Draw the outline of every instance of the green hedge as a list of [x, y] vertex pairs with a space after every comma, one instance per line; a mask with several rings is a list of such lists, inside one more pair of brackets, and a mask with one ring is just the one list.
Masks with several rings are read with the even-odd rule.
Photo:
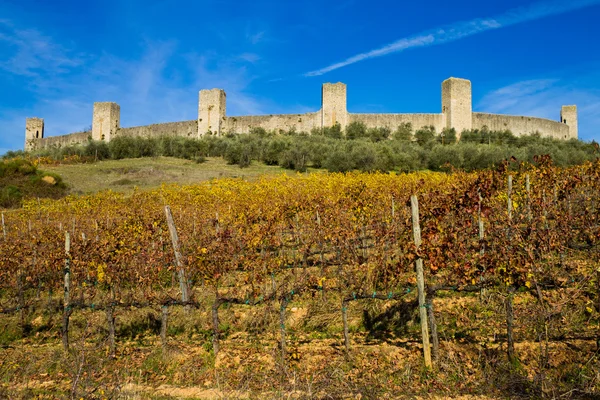
[[109, 143], [91, 141], [84, 145], [39, 151], [34, 154], [58, 158], [74, 154], [101, 159], [115, 159], [165, 156], [182, 158], [202, 162], [207, 157], [223, 157], [228, 163], [244, 167], [256, 162], [302, 171], [308, 168], [324, 168], [330, 171], [391, 171], [406, 172], [425, 169], [441, 171], [456, 168], [469, 171], [494, 167], [507, 158], [514, 157], [519, 160], [532, 162], [535, 155], [549, 154], [558, 165], [565, 166], [577, 164], [597, 158], [597, 152], [593, 144], [574, 140], [566, 141], [544, 138], [539, 135], [515, 136], [509, 131], [491, 131], [486, 129], [463, 131], [458, 142], [456, 130], [447, 128], [438, 133], [433, 126], [425, 126], [414, 131], [410, 123], [401, 124], [393, 131], [388, 128], [367, 128], [362, 122], [351, 122], [343, 133], [339, 125], [327, 128], [313, 129], [310, 134], [291, 130], [282, 134], [276, 134], [256, 127], [247, 135], [228, 134], [221, 137], [209, 136], [198, 139], [175, 137], [146, 138], [130, 137], [117, 137]]
[[59, 175], [40, 170], [28, 160], [21, 158], [14, 158], [0, 161], [0, 208], [9, 208], [18, 207], [22, 204], [22, 200], [28, 198], [59, 198], [64, 196], [67, 190], [66, 186]]

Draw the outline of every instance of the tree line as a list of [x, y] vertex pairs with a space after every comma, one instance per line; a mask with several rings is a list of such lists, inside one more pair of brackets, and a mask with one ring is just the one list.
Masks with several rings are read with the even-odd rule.
[[[269, 132], [262, 128], [252, 128], [249, 134], [226, 134], [222, 136], [205, 136], [201, 138], [190, 138], [165, 136], [154, 138], [128, 137], [116, 137], [108, 143], [91, 141], [87, 144], [34, 151], [32, 155], [60, 160], [73, 156], [94, 160], [168, 156], [203, 162], [208, 157], [223, 157], [229, 164], [247, 167], [254, 161], [303, 172], [310, 168], [325, 169], [331, 172], [361, 171], [406, 172], [421, 170], [447, 171], [453, 169], [472, 171], [497, 167], [503, 160], [512, 159], [534, 163], [536, 155], [549, 154], [557, 166], [577, 165], [597, 158], [597, 144], [584, 142], [573, 139], [567, 141], [541, 137], [539, 133], [516, 137], [510, 130], [493, 131], [486, 128], [466, 130], [461, 133], [459, 141], [454, 127], [437, 132], [433, 126], [425, 126], [415, 130], [410, 123], [403, 123], [394, 130], [387, 127], [367, 128], [362, 122], [352, 122], [343, 131], [339, 124], [332, 127], [316, 128], [309, 133], [292, 130], [276, 132]], [[23, 152], [7, 152], [5, 159], [20, 155]]]

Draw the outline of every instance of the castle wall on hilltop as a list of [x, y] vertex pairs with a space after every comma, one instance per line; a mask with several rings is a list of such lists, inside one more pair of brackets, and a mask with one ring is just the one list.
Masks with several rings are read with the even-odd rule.
[[557, 139], [567, 140], [571, 138], [569, 126], [559, 122], [541, 118], [521, 116], [514, 116], [497, 114], [481, 113], [473, 113], [473, 129], [480, 129], [485, 126], [490, 130], [495, 130], [499, 131], [507, 129], [518, 135], [537, 133], [544, 137], [551, 137]]
[[255, 127], [278, 133], [294, 130], [309, 133], [315, 128], [324, 128], [339, 124], [343, 130], [352, 122], [363, 122], [368, 128], [387, 127], [394, 131], [402, 123], [412, 123], [413, 132], [425, 126], [433, 126], [438, 133], [445, 128], [455, 128], [459, 137], [463, 130], [487, 128], [491, 130], [509, 130], [516, 135], [539, 133], [543, 136], [564, 140], [578, 137], [577, 107], [573, 105], [561, 107], [559, 122], [541, 118], [472, 112], [471, 81], [459, 78], [449, 78], [441, 84], [441, 113], [407, 114], [385, 114], [347, 113], [347, 86], [342, 83], [326, 83], [322, 86], [320, 110], [301, 114], [285, 114], [250, 116], [226, 116], [226, 92], [221, 89], [200, 90], [197, 120], [163, 123], [125, 128], [120, 127], [120, 105], [109, 102], [94, 103], [92, 119], [92, 132], [81, 132], [62, 136], [44, 137], [44, 120], [40, 118], [26, 118], [25, 150], [66, 146], [86, 142], [91, 139], [105, 141], [120, 137], [151, 137], [170, 136], [198, 138], [208, 134], [219, 136], [231, 133], [247, 134]]
[[262, 128], [268, 131], [275, 131], [276, 133], [285, 132], [294, 129], [298, 132], [310, 132], [314, 128], [321, 128], [321, 112], [312, 112], [303, 114], [285, 114], [273, 115], [251, 116], [242, 116], [226, 117], [222, 125], [222, 130], [226, 133], [237, 133], [244, 134], [249, 133], [252, 128]]
[[396, 114], [350, 113], [348, 119], [349, 123], [356, 122], [361, 122], [365, 124], [367, 128], [388, 127], [393, 131], [400, 125], [404, 123], [412, 123], [413, 131], [425, 126], [434, 126], [436, 132], [440, 132], [445, 126], [442, 114], [421, 114], [417, 113], [409, 114]]
[[80, 144], [88, 142], [92, 137], [91, 132], [87, 131], [88, 132], [80, 132], [57, 136], [52, 136], [26, 142], [25, 150], [41, 149], [56, 148], [60, 148], [68, 146]]
[[149, 125], [125, 128], [120, 128], [114, 136], [115, 137], [129, 136], [130, 137], [137, 137], [154, 138], [164, 136], [197, 137], [197, 120], [192, 120], [189, 121], [162, 123]]

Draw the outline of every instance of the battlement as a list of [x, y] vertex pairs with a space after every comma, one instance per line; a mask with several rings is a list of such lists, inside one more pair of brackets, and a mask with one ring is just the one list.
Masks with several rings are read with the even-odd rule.
[[560, 122], [567, 125], [569, 128], [569, 139], [573, 138], [578, 139], [578, 126], [577, 109], [577, 105], [565, 105], [561, 107], [560, 118]]
[[459, 136], [462, 131], [472, 129], [472, 100], [471, 81], [464, 79], [451, 77], [442, 82], [442, 112], [446, 128], [454, 128]]
[[120, 127], [120, 107], [117, 103], [111, 102], [96, 102], [94, 105], [92, 121], [92, 138], [93, 140], [109, 142], [114, 135], [116, 135]]
[[343, 130], [346, 128], [348, 116], [347, 107], [347, 86], [343, 83], [340, 82], [336, 83], [323, 83], [322, 88], [321, 127], [330, 127], [339, 124]]
[[[362, 122], [368, 127], [388, 127], [395, 130], [402, 123], [411, 123], [415, 130], [425, 126], [433, 126], [438, 133], [447, 128], [454, 128], [459, 136], [463, 130], [487, 128], [493, 130], [510, 130], [516, 135], [539, 133], [543, 136], [566, 140], [578, 137], [577, 107], [573, 105], [563, 106], [560, 112], [560, 121], [531, 117], [481, 113], [473, 113], [472, 107], [471, 81], [464, 79], [451, 77], [443, 81], [441, 87], [442, 113], [434, 114], [370, 114], [348, 113], [347, 108], [347, 86], [343, 83], [323, 83], [321, 93], [321, 107], [318, 111], [301, 114], [267, 115], [257, 116], [226, 116], [226, 92], [222, 89], [200, 90], [198, 100], [198, 120], [165, 123], [129, 128], [120, 128], [120, 107], [117, 103], [109, 102], [94, 103], [92, 122], [92, 139], [108, 141], [117, 136], [138, 136], [147, 137], [170, 136], [201, 137], [206, 134], [219, 136], [228, 133], [248, 134], [253, 128], [262, 128], [268, 131], [281, 132], [292, 130], [309, 133], [315, 128], [330, 127], [339, 124], [343, 130], [351, 122]], [[89, 136], [79, 133], [44, 139], [44, 120], [40, 118], [26, 118], [25, 149], [30, 150], [86, 142]]]
[[199, 93], [198, 118], [198, 137], [206, 134], [221, 135], [221, 127], [225, 118], [226, 110], [226, 95], [224, 90], [220, 89], [213, 89], [211, 90], [201, 90]]
[[26, 118], [26, 122], [25, 143], [24, 149], [27, 151], [33, 150], [38, 140], [43, 139], [44, 137], [44, 120], [41, 118], [35, 118]]

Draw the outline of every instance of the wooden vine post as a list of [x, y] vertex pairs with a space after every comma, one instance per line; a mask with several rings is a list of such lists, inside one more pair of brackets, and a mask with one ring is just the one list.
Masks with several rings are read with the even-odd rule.
[[[485, 246], [483, 243], [485, 236], [484, 223], [482, 213], [482, 203], [483, 199], [481, 195], [482, 194], [478, 194], [479, 201], [478, 204], [478, 229], [479, 239], [481, 244], [480, 249], [480, 255], [483, 257], [485, 253]], [[485, 269], [484, 267], [484, 271], [485, 273]]]
[[427, 299], [426, 306], [428, 316], [431, 327], [432, 351], [433, 355], [433, 359], [437, 362], [439, 358], [439, 339], [437, 329], [437, 324], [434, 311], [432, 299], [433, 296], [429, 296]]
[[[484, 223], [482, 213], [482, 205], [483, 199], [481, 195], [478, 190], [478, 234], [480, 246], [480, 256], [483, 258], [485, 254], [485, 242], [484, 244], [485, 234]], [[486, 294], [486, 290], [482, 287], [480, 290], [480, 301], [483, 301], [484, 297]], [[482, 274], [480, 278], [480, 283], [483, 283], [484, 277], [486, 273], [486, 266], [484, 263]]]
[[[506, 300], [506, 312], [507, 334], [507, 352], [508, 358], [511, 363], [515, 361], [514, 338], [513, 330], [514, 322], [513, 297], [514, 289], [511, 284], [508, 289], [508, 294]], [[512, 234], [511, 230], [512, 226], [512, 186], [513, 182], [512, 175], [509, 175], [507, 185], [507, 196], [508, 218], [508, 225], [507, 234], [510, 241]]]
[[110, 296], [108, 305], [106, 308], [106, 313], [107, 321], [109, 329], [108, 331], [109, 357], [114, 359], [116, 356], [116, 351], [115, 328], [115, 321], [114, 310], [116, 297], [114, 288], [112, 285], [109, 289]]
[[[428, 317], [426, 307], [424, 276], [423, 265], [423, 260], [419, 256], [416, 260], [417, 285], [418, 291], [418, 296], [419, 312], [421, 324], [423, 349], [425, 365], [428, 369], [432, 367], [430, 343], [429, 340]], [[419, 220], [419, 213], [418, 200], [415, 194], [411, 196], [411, 203], [412, 223], [414, 240], [417, 251], [421, 244], [421, 232]]]
[[6, 232], [6, 228], [4, 214], [3, 212], [1, 215], [2, 228], [3, 236], [4, 240], [6, 240], [7, 233]]
[[530, 177], [528, 173], [526, 176], [526, 184], [527, 204], [527, 218], [531, 223], [532, 217], [531, 200], [531, 196]]
[[342, 302], [342, 316], [343, 326], [344, 344], [346, 353], [348, 353], [350, 349], [349, 329], [348, 328], [347, 310], [348, 302], [344, 300]]
[[64, 293], [63, 306], [62, 337], [63, 347], [66, 352], [69, 348], [69, 335], [68, 337], [69, 320], [72, 310], [70, 302], [71, 281], [70, 260], [70, 244], [71, 244], [69, 231], [65, 231], [65, 257], [64, 280]]
[[220, 348], [220, 344], [219, 321], [218, 310], [221, 304], [217, 290], [215, 290], [215, 300], [211, 308], [212, 314], [213, 339], [212, 337], [213, 352], [215, 357], [218, 355]]
[[512, 175], [509, 175], [508, 178], [507, 199], [508, 214], [509, 224], [512, 220], [512, 197], [511, 199], [512, 191], [513, 179]]
[[175, 257], [176, 265], [177, 263], [179, 283], [181, 292], [182, 300], [184, 304], [188, 303], [189, 299], [188, 290], [188, 286], [185, 274], [184, 263], [182, 255], [181, 256], [179, 241], [177, 231], [172, 215], [170, 207], [165, 205], [165, 211]]
[[287, 352], [286, 339], [286, 331], [285, 327], [286, 315], [286, 308], [289, 302], [288, 298], [284, 295], [280, 302], [280, 336], [281, 358], [282, 366], [285, 371], [286, 369], [286, 356]]
[[163, 355], [165, 355], [167, 351], [167, 330], [168, 312], [168, 308], [167, 304], [162, 306], [161, 325], [160, 333]]

